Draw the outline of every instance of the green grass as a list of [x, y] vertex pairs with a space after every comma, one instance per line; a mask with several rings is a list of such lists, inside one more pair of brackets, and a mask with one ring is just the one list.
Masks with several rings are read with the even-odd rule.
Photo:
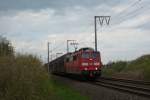
[[89, 100], [89, 98], [85, 96], [83, 96], [76, 91], [70, 87], [69, 87], [62, 83], [59, 83], [59, 82], [55, 80], [51, 80], [51, 82], [50, 82], [52, 85], [51, 90], [54, 91], [54, 92], [56, 96], [56, 98], [54, 99], [61, 100]]
[[130, 61], [122, 61], [114, 62], [104, 66], [102, 73], [103, 71], [103, 75], [108, 76], [112, 76], [116, 74], [120, 74], [121, 75], [122, 73], [132, 77], [137, 77], [137, 79], [140, 78], [147, 81], [150, 81], [150, 55], [146, 55], [142, 56], [134, 60]]

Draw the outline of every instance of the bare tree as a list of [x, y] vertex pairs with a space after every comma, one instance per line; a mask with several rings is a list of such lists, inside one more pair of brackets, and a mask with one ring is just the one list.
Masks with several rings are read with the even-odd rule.
[[0, 56], [3, 56], [14, 55], [14, 49], [12, 45], [11, 46], [11, 42], [4, 37], [0, 36]]

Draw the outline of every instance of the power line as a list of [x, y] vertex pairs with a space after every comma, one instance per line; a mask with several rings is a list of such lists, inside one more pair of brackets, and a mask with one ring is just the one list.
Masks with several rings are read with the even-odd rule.
[[51, 51], [54, 51], [61, 47], [64, 43], [65, 45], [65, 41], [62, 42], [62, 43], [51, 49]]
[[[115, 26], [113, 26], [113, 28], [111, 28], [111, 30], [115, 28], [118, 27], [118, 25], [127, 20], [129, 20], [129, 18], [136, 16], [138, 13], [140, 13], [142, 10], [144, 10], [144, 8], [146, 9], [146, 7], [143, 7], [143, 6], [138, 6], [139, 7], [133, 10], [130, 11], [130, 12], [127, 13], [123, 13], [124, 12], [127, 11], [131, 7], [133, 8], [134, 6], [137, 5], [139, 2], [141, 2], [141, 0], [139, 0], [135, 2], [119, 13], [120, 14], [120, 16], [117, 16], [118, 14], [114, 16], [112, 16], [113, 18], [112, 18], [112, 24], [115, 25]], [[120, 13], [123, 13], [123, 14], [120, 14]], [[116, 18], [115, 17], [116, 16]], [[117, 17], [119, 17], [117, 18]], [[115, 18], [115, 19], [114, 18]], [[116, 27], [115, 26], [116, 26]]]
[[[137, 1], [130, 5], [119, 13], [118, 12], [115, 16], [111, 16], [114, 18], [112, 18], [112, 24], [119, 24], [125, 20], [123, 19], [128, 19], [123, 17], [126, 17], [130, 14], [130, 15], [136, 12], [137, 11], [139, 11], [139, 8], [138, 8], [134, 10], [129, 12], [129, 13], [125, 13], [129, 10], [128, 9], [132, 10], [129, 8], [132, 8], [136, 5], [142, 1], [143, 0], [137, 0]], [[142, 8], [141, 6], [140, 9]], [[115, 17], [115, 20], [113, 20], [114, 19]]]
[[137, 0], [137, 1], [127, 7], [115, 15], [114, 17], [117, 17], [121, 15], [125, 14], [126, 10], [127, 12], [129, 8], [130, 10], [131, 6], [132, 8], [136, 5], [142, 1], [143, 0]]

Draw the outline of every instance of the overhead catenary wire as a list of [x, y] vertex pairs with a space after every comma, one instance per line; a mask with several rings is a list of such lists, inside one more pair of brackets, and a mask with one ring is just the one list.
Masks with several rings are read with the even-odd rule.
[[[133, 3], [126, 8], [121, 11], [115, 15], [113, 16], [112, 17], [112, 24], [114, 25], [119, 24], [128, 19], [128, 16], [130, 16], [134, 14], [134, 13], [138, 11], [142, 8], [144, 7], [138, 6], [141, 8], [138, 8], [132, 11], [131, 8], [132, 8], [139, 4], [142, 0], [137, 0], [137, 1]], [[129, 11], [130, 9], [130, 13]]]
[[133, 7], [141, 2], [143, 0], [138, 0], [135, 2], [131, 3], [131, 5], [130, 5], [115, 15], [114, 17], [118, 17], [116, 16], [121, 15], [125, 14], [126, 10], [127, 12], [129, 8], [130, 9], [132, 7]]
[[[146, 8], [147, 9], [149, 8], [146, 6], [140, 5], [142, 4], [142, 0], [139, 0], [133, 3], [125, 9], [120, 12], [120, 13], [124, 13], [120, 15], [122, 16], [116, 16], [116, 15], [114, 16], [112, 16], [112, 20], [111, 25], [112, 25], [110, 29], [111, 30], [115, 29], [116, 28], [121, 27], [119, 25], [124, 22], [128, 20], [131, 20], [131, 16], [133, 18], [135, 18], [135, 16], [140, 16], [141, 14], [139, 13], [143, 12], [141, 13], [147, 12]], [[133, 9], [133, 7], [135, 7], [136, 4], [136, 8]], [[115, 19], [115, 16], [117, 17]], [[124, 12], [127, 11], [129, 12]], [[130, 9], [131, 7], [132, 9]]]

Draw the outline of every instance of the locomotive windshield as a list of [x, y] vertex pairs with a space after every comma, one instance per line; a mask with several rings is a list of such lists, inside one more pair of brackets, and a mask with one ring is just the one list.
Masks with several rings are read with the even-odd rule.
[[90, 58], [90, 57], [89, 53], [85, 52], [82, 53], [82, 58]]
[[94, 58], [93, 59], [99, 58], [99, 53], [97, 52], [90, 53], [88, 52], [83, 52], [82, 54], [82, 58], [86, 59], [90, 58]]
[[98, 58], [99, 57], [99, 53], [95, 52], [93, 53], [92, 54], [92, 58]]

